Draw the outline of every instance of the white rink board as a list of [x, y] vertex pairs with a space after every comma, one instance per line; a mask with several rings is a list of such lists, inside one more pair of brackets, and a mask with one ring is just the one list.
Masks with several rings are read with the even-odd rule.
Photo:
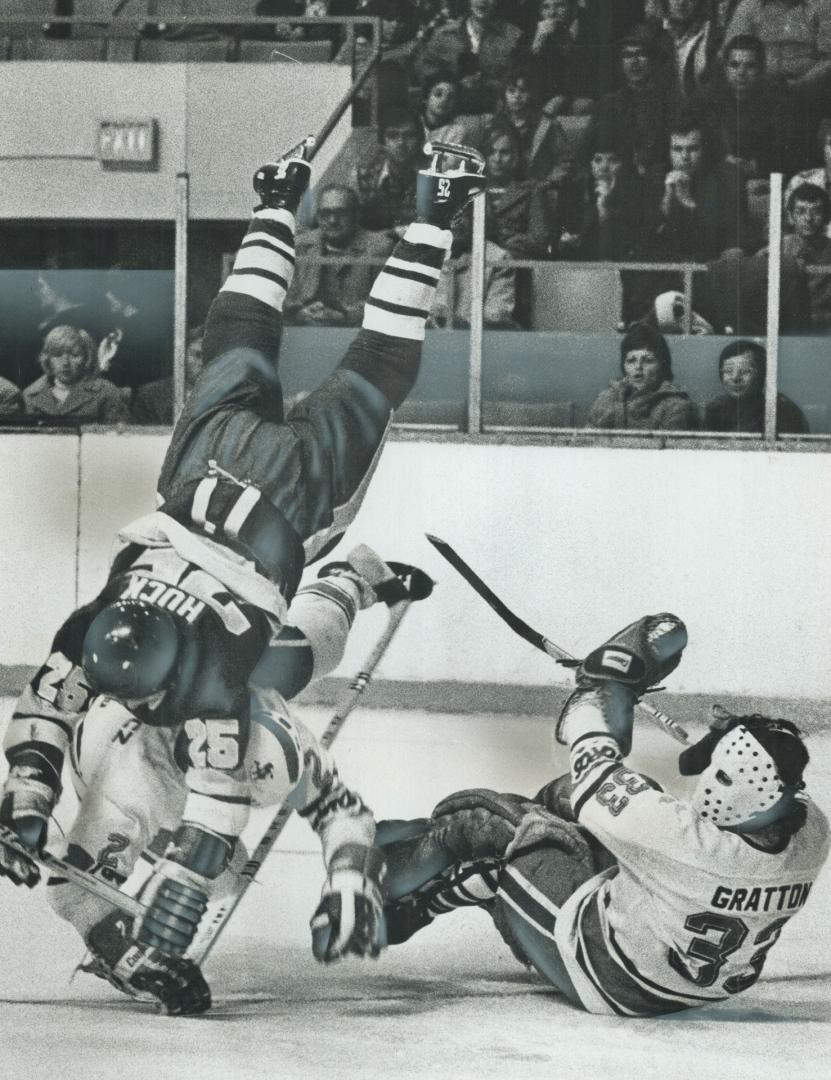
[[[581, 653], [646, 611], [674, 610], [686, 620], [692, 637], [682, 667], [672, 676], [671, 689], [679, 692], [829, 698], [826, 597], [831, 596], [831, 564], [825, 548], [831, 529], [831, 458], [828, 454], [625, 449], [392, 442], [386, 448], [362, 509], [338, 555], [365, 541], [387, 556], [420, 564], [440, 582], [432, 599], [413, 610], [378, 674], [384, 679], [540, 685], [562, 678], [548, 661], [512, 635], [423, 539], [428, 530], [446, 538], [525, 619], [573, 653]], [[67, 469], [71, 437], [43, 436], [0, 438], [0, 459], [7, 482], [2, 498], [13, 523], [3, 541], [3, 558], [11, 571], [0, 582], [7, 631], [0, 642], [0, 664], [41, 663], [43, 643], [68, 612], [67, 566], [74, 566], [77, 543], [66, 488], [49, 464], [56, 456]], [[154, 506], [155, 479], [169, 436], [131, 433], [83, 435], [78, 598], [90, 599], [101, 587], [118, 527]], [[351, 673], [358, 666], [383, 615], [371, 613], [356, 632], [340, 674]], [[40, 598], [34, 616], [27, 608], [29, 594]]]

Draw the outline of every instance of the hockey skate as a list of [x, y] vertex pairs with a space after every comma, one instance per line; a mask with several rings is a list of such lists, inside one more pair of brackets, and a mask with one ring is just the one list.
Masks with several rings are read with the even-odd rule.
[[310, 152], [316, 141], [313, 135], [309, 135], [300, 143], [285, 153], [278, 161], [265, 164], [258, 169], [253, 178], [253, 187], [261, 202], [255, 209], [286, 209], [295, 215], [309, 183], [311, 172], [311, 166], [308, 159]]
[[98, 922], [90, 931], [87, 940], [90, 957], [89, 961], [81, 965], [80, 970], [105, 980], [122, 993], [141, 1001], [158, 1002], [160, 1012], [166, 1015], [197, 1015], [205, 1012], [212, 1006], [210, 989], [198, 965], [190, 960], [166, 955], [159, 950], [135, 942], [130, 935], [131, 920], [117, 910]]
[[318, 573], [318, 578], [345, 576], [354, 582], [359, 592], [361, 610], [365, 609], [380, 601], [389, 604], [402, 600], [418, 601], [430, 596], [434, 583], [425, 572], [413, 566], [393, 561], [385, 562], [366, 545], [360, 545], [347, 555], [346, 561], [326, 564]]
[[471, 200], [486, 190], [485, 159], [476, 149], [459, 144], [439, 142], [425, 143], [424, 153], [432, 158], [427, 168], [419, 170], [417, 178], [416, 201], [417, 221], [432, 224], [445, 229], [451, 228]]

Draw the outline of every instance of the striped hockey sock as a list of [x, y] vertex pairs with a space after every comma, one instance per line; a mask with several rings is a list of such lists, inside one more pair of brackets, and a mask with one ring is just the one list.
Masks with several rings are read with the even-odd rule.
[[427, 905], [427, 911], [433, 918], [461, 907], [482, 905], [495, 897], [498, 889], [499, 862], [495, 861], [480, 861], [473, 863], [464, 863], [454, 869], [438, 891], [432, 896]]
[[294, 274], [295, 260], [295, 218], [288, 210], [264, 208], [256, 211], [235, 259], [232, 271], [221, 288], [220, 292], [235, 292], [253, 297], [281, 313], [285, 298]]
[[409, 226], [376, 279], [365, 307], [363, 327], [389, 336], [423, 342], [425, 334], [425, 324], [430, 312], [442, 267], [452, 242], [452, 233], [429, 224], [415, 223]]

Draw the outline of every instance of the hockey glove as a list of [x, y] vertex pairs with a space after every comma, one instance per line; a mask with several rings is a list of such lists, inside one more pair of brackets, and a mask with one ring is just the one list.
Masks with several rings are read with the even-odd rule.
[[147, 905], [147, 911], [135, 930], [135, 939], [141, 945], [160, 950], [173, 957], [182, 956], [192, 941], [202, 916], [207, 908], [207, 880], [170, 859], [163, 859], [156, 867], [138, 897]]
[[335, 961], [348, 954], [377, 957], [386, 943], [383, 918], [383, 901], [381, 885], [386, 873], [386, 867], [382, 853], [378, 848], [346, 843], [335, 854], [329, 866], [329, 875], [323, 889], [321, 901], [311, 920], [313, 954], [317, 960], [327, 963]]
[[211, 992], [199, 967], [191, 960], [168, 956], [156, 949], [135, 942], [131, 936], [132, 921], [116, 910], [91, 928], [87, 940], [92, 959], [81, 970], [106, 980], [121, 992], [135, 998], [149, 998], [157, 1002], [161, 1012], [167, 1015], [195, 1015], [206, 1012], [211, 1007]]
[[[57, 795], [53, 788], [42, 780], [37, 770], [26, 765], [18, 764], [11, 767], [0, 801], [0, 824], [12, 832], [20, 845], [36, 853], [41, 852], [46, 840], [48, 823]], [[0, 843], [0, 875], [7, 876], [16, 885], [24, 885], [31, 888], [40, 880], [40, 870], [36, 862]]]

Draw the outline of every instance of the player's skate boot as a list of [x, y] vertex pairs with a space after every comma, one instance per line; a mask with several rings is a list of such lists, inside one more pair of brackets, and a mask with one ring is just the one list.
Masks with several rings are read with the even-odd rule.
[[315, 143], [314, 136], [309, 135], [300, 143], [284, 154], [278, 161], [265, 164], [258, 169], [253, 178], [254, 189], [261, 202], [255, 209], [286, 209], [295, 215], [309, 183], [311, 172], [308, 156]]
[[425, 144], [424, 152], [431, 157], [429, 167], [418, 171], [416, 195], [416, 221], [432, 224], [444, 229], [450, 229], [471, 200], [486, 190], [485, 159], [475, 148], [453, 143], [433, 142]]
[[212, 1006], [210, 989], [198, 965], [189, 959], [169, 956], [157, 949], [135, 942], [130, 935], [132, 920], [119, 911], [114, 911], [96, 924], [89, 932], [86, 942], [91, 956], [90, 960], [81, 966], [82, 971], [104, 979], [121, 992], [140, 1000], [157, 1002], [161, 1012], [167, 1015], [197, 1015], [205, 1012]]
[[429, 597], [434, 584], [427, 574], [416, 567], [393, 561], [385, 562], [367, 545], [360, 545], [348, 554], [346, 561], [327, 564], [319, 571], [318, 578], [335, 577], [345, 577], [354, 582], [358, 590], [361, 611], [379, 601], [390, 605], [401, 600], [417, 601]]

